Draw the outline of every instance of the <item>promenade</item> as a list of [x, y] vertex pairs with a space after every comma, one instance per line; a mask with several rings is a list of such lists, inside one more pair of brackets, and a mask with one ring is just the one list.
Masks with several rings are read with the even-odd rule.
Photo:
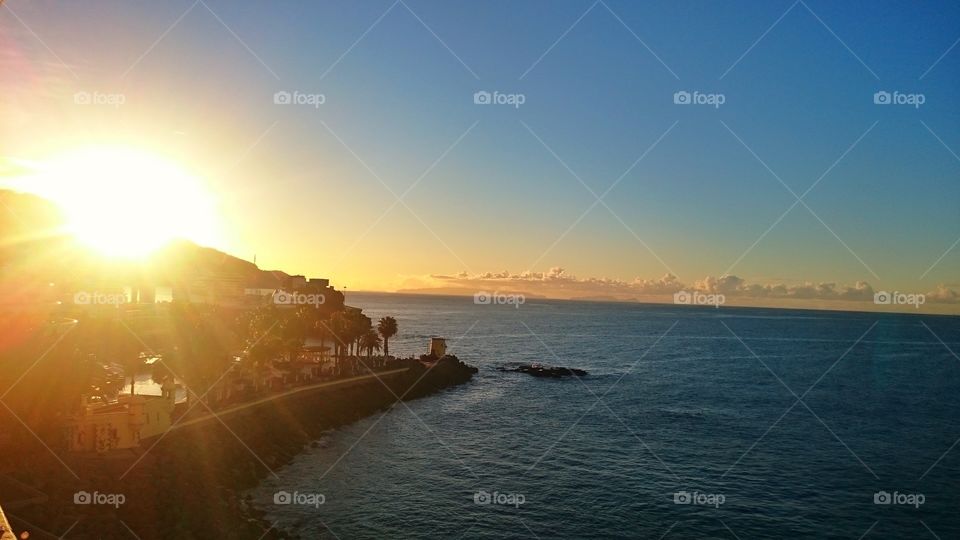
[[302, 386], [279, 392], [247, 402], [235, 405], [210, 413], [175, 423], [168, 431], [173, 431], [205, 422], [218, 418], [222, 419], [233, 414], [274, 401], [287, 398], [301, 393], [332, 390], [336, 390], [381, 379], [392, 378], [409, 370], [409, 368], [405, 367], [367, 374]]

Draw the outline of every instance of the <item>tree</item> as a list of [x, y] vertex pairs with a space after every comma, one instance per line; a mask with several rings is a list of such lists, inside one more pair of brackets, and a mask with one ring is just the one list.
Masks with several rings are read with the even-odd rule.
[[315, 323], [312, 336], [320, 340], [320, 345], [321, 355], [325, 360], [326, 356], [326, 340], [333, 338], [329, 325], [325, 322], [318, 319]]
[[181, 305], [172, 306], [168, 314], [170, 329], [168, 337], [163, 340], [165, 346], [161, 355], [163, 366], [169, 371], [169, 375], [178, 379], [185, 387], [189, 408], [193, 399], [207, 394], [215, 382], [219, 381], [233, 364], [232, 351], [241, 344], [237, 337], [230, 329], [228, 324], [220, 319], [217, 313], [201, 306]]
[[281, 316], [281, 336], [291, 347], [299, 350], [303, 345], [317, 319], [317, 310], [306, 306], [302, 306]]
[[372, 320], [367, 316], [358, 311], [353, 315], [351, 317], [354, 342], [354, 350], [356, 355], [359, 356], [362, 348], [361, 341], [364, 335], [372, 331]]
[[329, 334], [332, 338], [334, 345], [334, 353], [337, 372], [342, 374], [343, 368], [343, 364], [347, 341], [346, 339], [348, 326], [349, 324], [343, 311], [337, 311], [331, 316], [328, 327]]
[[371, 328], [360, 337], [360, 345], [361, 349], [367, 351], [368, 362], [374, 351], [379, 351], [381, 347], [381, 339], [379, 334]]
[[124, 373], [130, 377], [130, 395], [135, 395], [135, 386], [137, 371], [145, 364], [141, 356], [141, 351], [134, 346], [130, 346], [117, 352], [117, 355], [124, 370]]
[[388, 316], [380, 319], [377, 328], [379, 333], [383, 338], [383, 344], [384, 356], [385, 358], [389, 357], [389, 339], [396, 335], [398, 330], [396, 318]]
[[99, 329], [103, 331], [99, 338], [99, 356], [102, 360], [117, 362], [123, 367], [124, 375], [130, 377], [130, 395], [135, 395], [135, 380], [137, 373], [145, 364], [145, 360], [142, 355], [143, 351], [148, 348], [130, 326], [127, 325], [120, 319], [110, 321]]

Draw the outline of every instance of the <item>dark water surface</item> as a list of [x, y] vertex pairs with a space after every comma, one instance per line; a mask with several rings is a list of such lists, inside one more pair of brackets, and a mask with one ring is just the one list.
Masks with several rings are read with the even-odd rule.
[[[952, 448], [960, 437], [960, 359], [949, 350], [960, 351], [960, 318], [758, 309], [704, 308], [531, 300], [519, 307], [474, 304], [472, 299], [351, 293], [347, 300], [373, 317], [396, 316], [401, 332], [390, 344], [393, 355], [423, 353], [430, 335], [446, 336], [451, 352], [481, 370], [472, 383], [395, 408], [332, 432], [251, 494], [279, 527], [297, 531], [305, 538], [856, 538], [960, 538], [960, 448]], [[498, 365], [537, 362], [588, 369], [585, 379], [549, 380], [495, 370]], [[274, 505], [273, 494], [279, 490], [324, 494], [322, 506]], [[883, 491], [904, 504], [875, 504], [875, 493]]]

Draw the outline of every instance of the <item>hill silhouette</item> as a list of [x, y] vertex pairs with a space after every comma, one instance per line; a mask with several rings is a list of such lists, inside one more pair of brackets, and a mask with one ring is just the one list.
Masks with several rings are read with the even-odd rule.
[[[143, 260], [120, 260], [106, 258], [77, 243], [65, 230], [63, 216], [54, 204], [38, 196], [7, 190], [0, 190], [0, 306], [45, 300], [53, 283], [60, 290], [92, 289], [96, 290], [143, 283], [172, 286], [203, 280], [208, 283], [229, 282], [238, 286], [265, 289], [286, 288], [291, 275], [281, 270], [262, 270], [253, 263], [213, 248], [198, 245], [188, 240], [178, 239], [170, 242]], [[326, 300], [342, 306], [342, 293], [329, 290], [335, 296]]]

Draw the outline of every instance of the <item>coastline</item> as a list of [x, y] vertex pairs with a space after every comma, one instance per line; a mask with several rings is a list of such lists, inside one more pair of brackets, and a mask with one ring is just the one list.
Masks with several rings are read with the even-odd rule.
[[[795, 298], [784, 304], [737, 302], [734, 296], [734, 301], [723, 304], [720, 310], [767, 310], [772, 312], [780, 310], [815, 314], [823, 312], [854, 315], [884, 316], [902, 316], [956, 318], [960, 316], [952, 307], [957, 304], [939, 304], [943, 308], [936, 310], [907, 308], [899, 309], [885, 309], [881, 306], [867, 303], [846, 303], [836, 300], [826, 300], [815, 302]], [[678, 304], [669, 298], [642, 297], [644, 298], [555, 297], [510, 290], [509, 294], [521, 294], [528, 300], [533, 300], [544, 303], [608, 304], [630, 307], [712, 311], [716, 309], [712, 306]], [[463, 290], [453, 291], [442, 289], [432, 292], [428, 289], [402, 289], [393, 291], [351, 290], [348, 295], [391, 295], [426, 298], [435, 297], [473, 300], [473, 290]]]
[[[395, 360], [384, 372], [345, 379], [325, 387], [296, 389], [277, 397], [195, 419], [164, 436], [144, 442], [144, 448], [135, 454], [97, 458], [70, 458], [66, 465], [79, 476], [75, 477], [52, 459], [36, 472], [49, 480], [50, 503], [22, 516], [10, 516], [18, 524], [42, 524], [49, 530], [70, 530], [71, 538], [124, 538], [133, 531], [140, 538], [218, 538], [243, 539], [298, 538], [294, 532], [274, 529], [244, 493], [258, 485], [261, 480], [289, 463], [324, 432], [353, 422], [395, 405], [400, 400], [418, 399], [469, 381], [477, 370], [452, 357], [447, 357], [428, 367], [414, 359]], [[74, 505], [74, 493], [85, 490], [92, 491], [89, 486], [98, 486], [98, 492], [123, 494], [126, 500], [119, 506]]]

